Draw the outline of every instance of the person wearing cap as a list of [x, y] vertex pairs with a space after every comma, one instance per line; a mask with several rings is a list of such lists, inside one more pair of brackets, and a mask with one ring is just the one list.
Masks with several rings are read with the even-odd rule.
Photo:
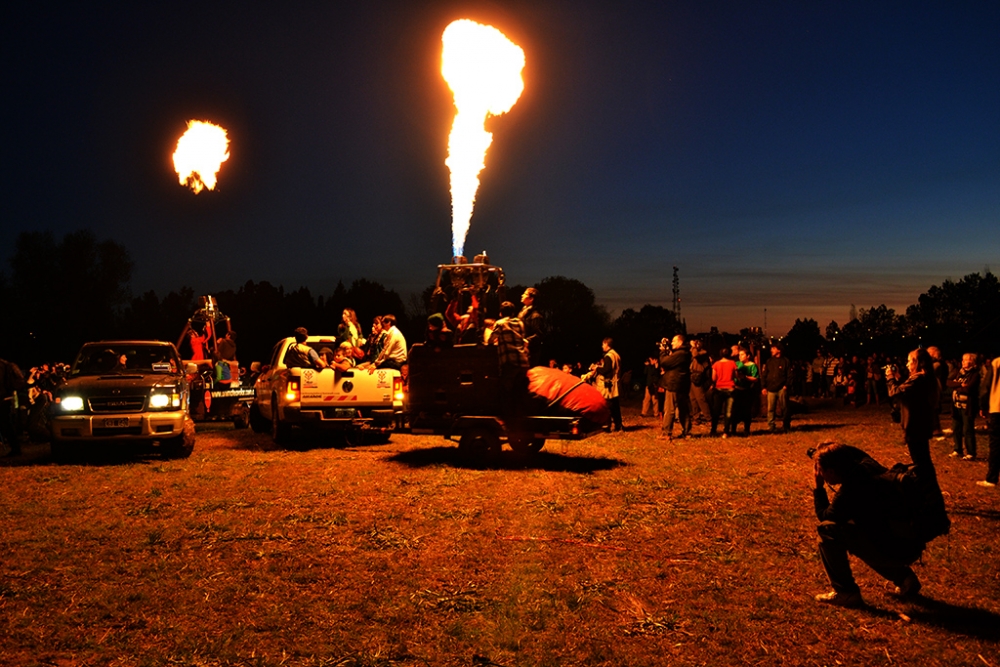
[[310, 367], [318, 369], [327, 368], [326, 362], [320, 357], [316, 351], [306, 344], [308, 333], [307, 329], [303, 327], [299, 327], [294, 330], [294, 335], [295, 341], [288, 349], [285, 355], [284, 362], [287, 367]]
[[771, 355], [764, 366], [762, 378], [767, 400], [767, 411], [768, 425], [771, 432], [777, 431], [776, 422], [776, 410], [780, 410], [782, 414], [782, 432], [788, 432], [790, 428], [790, 411], [787, 404], [787, 388], [790, 381], [792, 369], [791, 364], [788, 359], [783, 356], [783, 346], [778, 342], [773, 342], [771, 346]]

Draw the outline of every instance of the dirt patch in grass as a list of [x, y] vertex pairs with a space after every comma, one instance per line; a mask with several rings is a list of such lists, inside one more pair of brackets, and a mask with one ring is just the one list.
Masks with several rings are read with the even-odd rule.
[[927, 598], [910, 604], [890, 597], [888, 584], [860, 563], [854, 568], [869, 608], [847, 611], [816, 604], [812, 595], [829, 589], [816, 553], [807, 449], [826, 438], [861, 446], [886, 464], [907, 459], [900, 433], [883, 408], [848, 409], [821, 403], [787, 435], [758, 434], [725, 440], [698, 435], [690, 440], [661, 441], [655, 423], [626, 406], [627, 433], [553, 444], [531, 462], [506, 453], [496, 460], [469, 463], [442, 439], [397, 435], [386, 445], [337, 448], [317, 440], [295, 451], [263, 451], [268, 437], [212, 425], [200, 431], [194, 456], [182, 461], [117, 457], [71, 465], [52, 464], [43, 445], [0, 467], [0, 654], [5, 665], [731, 665], [1000, 665], [1000, 495], [973, 484], [984, 477], [985, 463], [950, 460], [948, 441], [931, 443], [953, 522], [952, 534], [931, 544], [917, 568]]

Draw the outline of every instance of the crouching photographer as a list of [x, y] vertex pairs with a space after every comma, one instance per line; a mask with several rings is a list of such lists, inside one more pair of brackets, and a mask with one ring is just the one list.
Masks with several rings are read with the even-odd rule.
[[[939, 535], [947, 533], [950, 525], [937, 486], [915, 475], [912, 468], [901, 464], [887, 469], [862, 450], [844, 444], [825, 442], [819, 446], [814, 455], [814, 505], [818, 520], [819, 552], [833, 591], [815, 596], [818, 602], [848, 607], [864, 606], [864, 602], [851, 570], [848, 554], [852, 554], [896, 586], [895, 595], [904, 598], [916, 597], [922, 586], [911, 566], [921, 555], [928, 541]], [[828, 498], [826, 484], [839, 486], [832, 499]]]

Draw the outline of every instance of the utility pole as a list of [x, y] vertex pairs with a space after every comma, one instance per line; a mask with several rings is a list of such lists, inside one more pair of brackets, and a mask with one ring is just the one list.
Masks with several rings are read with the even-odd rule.
[[678, 267], [674, 266], [673, 269], [673, 279], [672, 283], [673, 291], [673, 312], [676, 322], [680, 325], [681, 319], [681, 309], [680, 300]]
[[764, 322], [763, 333], [766, 338], [767, 336], [767, 308], [764, 308]]

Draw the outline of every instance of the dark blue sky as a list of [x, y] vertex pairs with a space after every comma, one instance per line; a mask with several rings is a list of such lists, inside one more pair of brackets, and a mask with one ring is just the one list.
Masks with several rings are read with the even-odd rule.
[[[201, 9], [176, 3], [134, 3], [110, 9], [27, 3], [2, 13], [3, 137], [0, 248], [7, 257], [20, 230], [65, 232], [85, 228], [125, 244], [136, 262], [132, 290], [166, 292], [186, 284], [207, 293], [261, 280], [328, 294], [338, 282], [367, 276], [405, 293], [422, 289], [451, 254], [450, 197], [444, 160], [453, 107], [440, 73], [440, 34], [451, 20], [468, 17], [500, 28], [526, 51], [525, 92], [510, 114], [490, 121], [494, 135], [466, 247], [469, 256], [485, 248], [515, 284], [561, 274], [583, 280], [612, 312], [649, 303], [670, 306], [671, 266], [680, 267], [683, 313], [693, 331], [763, 325], [765, 307], [769, 334], [783, 334], [798, 316], [845, 322], [849, 308], [886, 304], [901, 311], [931, 285], [1000, 263], [1000, 2], [765, 2], [601, 3], [542, 0], [531, 2], [446, 2], [296, 3], [289, 10], [273, 3], [212, 3]], [[222, 167], [217, 191], [194, 195], [177, 184], [170, 159], [177, 138], [192, 118], [211, 120], [229, 128], [232, 158]]]

